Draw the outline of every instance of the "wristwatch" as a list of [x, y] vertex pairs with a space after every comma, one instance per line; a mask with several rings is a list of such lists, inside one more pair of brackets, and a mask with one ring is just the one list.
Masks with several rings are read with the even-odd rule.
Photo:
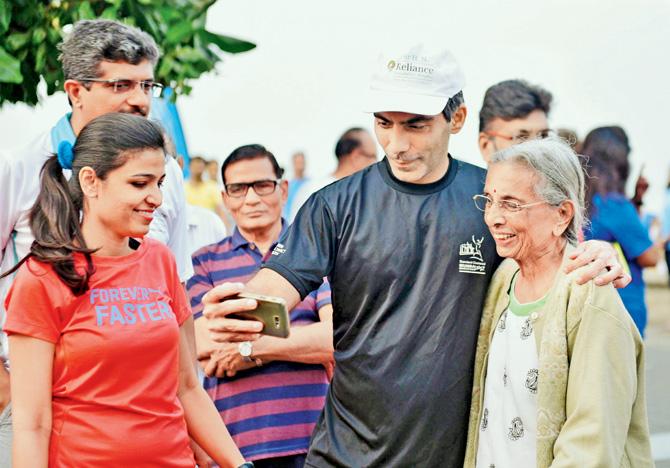
[[255, 362], [256, 365], [260, 367], [262, 364], [262, 360], [258, 358], [252, 358], [253, 348], [253, 343], [248, 341], [238, 343], [238, 352], [243, 358], [245, 362]]

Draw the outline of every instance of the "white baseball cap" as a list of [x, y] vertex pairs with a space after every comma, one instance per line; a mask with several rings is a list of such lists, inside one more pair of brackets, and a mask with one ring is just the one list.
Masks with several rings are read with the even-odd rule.
[[423, 44], [417, 44], [404, 53], [392, 54], [380, 53], [372, 75], [365, 110], [365, 112], [403, 112], [424, 115], [436, 115], [442, 112], [449, 99], [461, 91], [465, 85], [465, 78], [457, 62], [451, 53], [446, 50], [428, 52]]

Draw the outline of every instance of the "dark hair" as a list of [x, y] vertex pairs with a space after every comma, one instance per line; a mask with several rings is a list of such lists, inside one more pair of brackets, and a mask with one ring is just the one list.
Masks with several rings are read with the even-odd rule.
[[451, 122], [452, 116], [460, 106], [464, 104], [464, 98], [463, 93], [464, 92], [460, 91], [448, 100], [446, 105], [442, 112], [448, 122]]
[[274, 174], [280, 180], [284, 172], [278, 163], [274, 155], [263, 146], [259, 144], [251, 144], [236, 148], [224, 161], [221, 167], [221, 175], [224, 186], [226, 182], [225, 176], [225, 172], [228, 166], [238, 161], [262, 158], [268, 159], [272, 163]]
[[345, 131], [338, 140], [335, 147], [335, 154], [338, 160], [350, 154], [362, 145], [360, 134], [366, 131], [362, 128], [358, 127], [352, 127]]
[[630, 169], [628, 158], [630, 151], [629, 141], [625, 131], [619, 125], [595, 128], [586, 137], [583, 143], [582, 149], [588, 174], [587, 181], [587, 199], [589, 203], [595, 194], [619, 193], [625, 194], [625, 185], [629, 175]]
[[[28, 255], [2, 277], [15, 272], [30, 256], [43, 263], [51, 264], [56, 273], [75, 295], [80, 295], [88, 290], [88, 281], [94, 270], [91, 254], [96, 250], [88, 248], [80, 228], [80, 213], [83, 209], [84, 198], [79, 181], [79, 171], [85, 167], [91, 167], [99, 178], [104, 180], [110, 172], [122, 166], [135, 151], [146, 149], [164, 149], [163, 131], [160, 125], [139, 116], [129, 114], [111, 113], [96, 118], [87, 124], [80, 133], [73, 148], [72, 175], [68, 182], [63, 174], [63, 170], [55, 154], [47, 160], [41, 170], [39, 194], [30, 212], [30, 225], [35, 238]], [[87, 264], [86, 269], [76, 268], [74, 258], [76, 252], [84, 254]]]
[[484, 131], [490, 122], [496, 118], [508, 120], [523, 118], [535, 110], [540, 110], [548, 115], [550, 111], [553, 97], [551, 93], [541, 87], [530, 84], [522, 80], [515, 79], [501, 82], [487, 88], [479, 115], [479, 132]]

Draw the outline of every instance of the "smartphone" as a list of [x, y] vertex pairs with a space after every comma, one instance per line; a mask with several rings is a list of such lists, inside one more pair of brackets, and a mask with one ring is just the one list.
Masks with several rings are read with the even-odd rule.
[[283, 338], [287, 338], [290, 333], [290, 322], [285, 300], [279, 297], [269, 296], [245, 292], [238, 295], [239, 298], [253, 299], [257, 301], [258, 306], [255, 310], [247, 311], [229, 315], [230, 318], [246, 320], [256, 320], [262, 322], [264, 326], [261, 334]]

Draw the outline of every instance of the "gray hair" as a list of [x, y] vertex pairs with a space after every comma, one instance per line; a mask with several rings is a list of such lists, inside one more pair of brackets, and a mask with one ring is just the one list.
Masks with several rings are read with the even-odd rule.
[[578, 156], [565, 141], [557, 137], [530, 140], [503, 150], [493, 155], [491, 164], [506, 162], [517, 162], [525, 165], [536, 173], [541, 181], [535, 186], [536, 194], [552, 206], [558, 206], [565, 201], [571, 202], [574, 208], [574, 214], [570, 224], [563, 235], [570, 243], [576, 244], [580, 233], [585, 221], [584, 199], [585, 195], [585, 178]]
[[77, 22], [71, 32], [59, 46], [62, 65], [65, 79], [97, 78], [99, 74], [98, 67], [101, 61], [120, 62], [125, 62], [136, 65], [147, 59], [155, 67], [159, 57], [158, 48], [153, 38], [146, 33], [137, 28], [114, 21], [108, 20], [82, 20]]

